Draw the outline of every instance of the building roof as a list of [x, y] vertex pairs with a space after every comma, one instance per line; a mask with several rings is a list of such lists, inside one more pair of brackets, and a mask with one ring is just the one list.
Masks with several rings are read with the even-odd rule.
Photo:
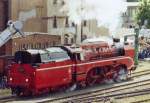
[[32, 54], [39, 54], [37, 53], [42, 54], [46, 53], [47, 52], [43, 50], [31, 49], [29, 49], [26, 51]]
[[[39, 34], [37, 35], [47, 35], [60, 36], [60, 35], [51, 34], [47, 33], [37, 32], [24, 32], [25, 36], [35, 35]], [[18, 33], [15, 34], [15, 36], [14, 34], [12, 38], [15, 39], [13, 38], [18, 38], [22, 36]]]

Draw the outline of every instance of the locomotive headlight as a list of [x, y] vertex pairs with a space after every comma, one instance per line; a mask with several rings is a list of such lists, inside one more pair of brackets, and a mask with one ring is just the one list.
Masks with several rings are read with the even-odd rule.
[[27, 78], [24, 80], [27, 82], [30, 80]]
[[10, 76], [9, 80], [12, 81], [12, 78]]

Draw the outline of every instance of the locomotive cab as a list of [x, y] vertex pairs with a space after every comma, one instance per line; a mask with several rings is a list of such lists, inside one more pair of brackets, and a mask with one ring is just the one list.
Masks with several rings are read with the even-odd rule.
[[71, 59], [75, 61], [84, 61], [85, 59], [84, 55], [85, 55], [82, 49], [83, 48], [77, 47], [67, 47], [68, 49], [71, 53], [72, 54]]
[[77, 52], [73, 53], [73, 54], [76, 61], [84, 61], [84, 59], [85, 61], [84, 56], [82, 52]]

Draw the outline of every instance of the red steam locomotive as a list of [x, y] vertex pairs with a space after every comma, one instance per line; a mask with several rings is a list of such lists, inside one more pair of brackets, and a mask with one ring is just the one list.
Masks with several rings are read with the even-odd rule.
[[129, 72], [134, 69], [134, 63], [133, 59], [134, 55], [134, 48], [133, 48], [129, 45], [124, 45], [124, 47], [118, 48], [114, 45], [108, 45], [108, 43], [104, 42], [98, 42], [94, 43], [90, 43], [84, 44], [79, 47], [74, 46], [61, 46], [48, 48], [44, 50], [35, 50], [19, 51], [15, 53], [15, 58], [14, 56], [15, 63], [12, 64], [8, 72], [7, 80], [9, 87], [13, 90], [11, 91], [19, 96], [22, 95], [37, 95], [42, 93], [60, 89], [64, 88], [68, 89], [73, 90], [77, 85], [84, 86], [90, 85], [91, 86], [97, 83], [101, 83], [106, 80], [113, 80], [119, 82], [123, 80], [127, 79], [128, 73]]

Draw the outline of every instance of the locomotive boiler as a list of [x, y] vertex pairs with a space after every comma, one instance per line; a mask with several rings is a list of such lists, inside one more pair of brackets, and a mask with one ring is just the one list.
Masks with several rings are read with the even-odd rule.
[[114, 45], [110, 45], [106, 42], [100, 41], [101, 42], [89, 43], [83, 44], [78, 47], [76, 46], [61, 46], [48, 48], [44, 50], [35, 50], [19, 51], [15, 53], [14, 62], [9, 69], [7, 77], [7, 81], [9, 86], [12, 90], [13, 93], [19, 95], [17, 96], [24, 95], [39, 95], [39, 94], [51, 91], [62, 89], [72, 90], [76, 88], [74, 87], [80, 86], [82, 87], [102, 83], [106, 80], [112, 80], [118, 82], [122, 81], [127, 79], [128, 75], [129, 72], [135, 68], [133, 59], [134, 55], [134, 49], [133, 47], [129, 45], [125, 45], [121, 47], [118, 47]]

